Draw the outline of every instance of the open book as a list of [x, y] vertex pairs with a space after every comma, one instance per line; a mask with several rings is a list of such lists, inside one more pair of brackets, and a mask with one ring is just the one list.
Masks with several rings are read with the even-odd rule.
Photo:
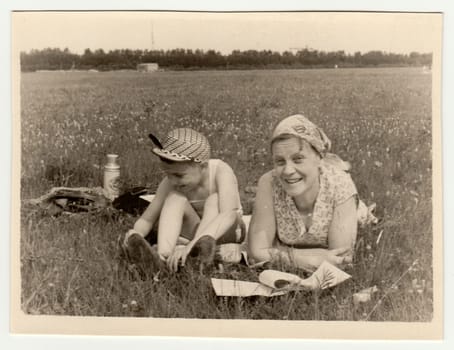
[[319, 267], [309, 278], [303, 279], [296, 275], [275, 270], [266, 270], [260, 273], [259, 278], [259, 283], [255, 282], [212, 278], [211, 281], [214, 289], [217, 296], [238, 296], [242, 297], [253, 296], [265, 296], [269, 297], [283, 295], [292, 290], [315, 290], [329, 288], [339, 284], [352, 277], [351, 276], [333, 265], [325, 261]]

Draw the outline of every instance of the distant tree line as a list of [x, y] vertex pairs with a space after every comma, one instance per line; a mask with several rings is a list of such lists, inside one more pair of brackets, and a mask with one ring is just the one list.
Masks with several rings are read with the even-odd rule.
[[325, 52], [307, 48], [294, 51], [286, 51], [282, 53], [269, 50], [249, 50], [243, 51], [235, 50], [228, 54], [224, 55], [214, 50], [193, 50], [183, 49], [161, 50], [141, 50], [119, 49], [106, 52], [102, 49], [92, 50], [86, 49], [83, 54], [76, 54], [71, 52], [66, 48], [62, 50], [58, 48], [48, 48], [41, 50], [32, 50], [28, 52], [21, 52], [21, 71], [52, 70], [63, 70], [76, 69], [80, 70], [95, 69], [100, 71], [126, 69], [136, 69], [138, 63], [158, 63], [160, 67], [171, 69], [268, 69], [291, 68], [344, 67], [397, 66], [420, 66], [432, 64], [432, 54], [413, 52], [409, 54], [398, 54], [379, 51], [370, 51], [365, 53], [357, 52], [350, 54], [340, 51]]

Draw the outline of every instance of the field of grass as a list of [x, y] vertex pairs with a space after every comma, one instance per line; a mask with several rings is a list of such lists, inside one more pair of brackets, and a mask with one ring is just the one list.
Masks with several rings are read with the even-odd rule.
[[[144, 282], [117, 257], [116, 238], [130, 227], [136, 218], [130, 215], [107, 210], [101, 212], [50, 217], [43, 211], [23, 205], [21, 209], [21, 243], [22, 309], [31, 314], [105, 316], [327, 320], [430, 321], [433, 315], [432, 262], [432, 189], [431, 76], [413, 68], [389, 69], [363, 69], [264, 71], [164, 72], [145, 74], [132, 72], [78, 73], [26, 73], [21, 75], [21, 125], [22, 129], [21, 196], [23, 201], [41, 196], [55, 186], [101, 186], [106, 153], [119, 153], [124, 187], [146, 185], [155, 188], [163, 176], [150, 150], [149, 131], [161, 136], [174, 127], [191, 127], [204, 133], [212, 143], [213, 157], [226, 160], [237, 173], [246, 214], [250, 212], [252, 195], [243, 191], [249, 186], [255, 186], [259, 176], [271, 168], [268, 140], [272, 127], [279, 118], [300, 112], [322, 127], [331, 140], [334, 152], [352, 163], [352, 175], [362, 199], [367, 203], [376, 202], [379, 224], [360, 230], [353, 265], [346, 270], [354, 277], [335, 288], [321, 292], [294, 292], [281, 297], [217, 298], [211, 287], [209, 277], [189, 269], [172, 276], [160, 275]], [[224, 269], [215, 269], [211, 276], [256, 281], [258, 273], [242, 266], [225, 264]], [[375, 285], [379, 288], [370, 302], [354, 306], [352, 293]]]

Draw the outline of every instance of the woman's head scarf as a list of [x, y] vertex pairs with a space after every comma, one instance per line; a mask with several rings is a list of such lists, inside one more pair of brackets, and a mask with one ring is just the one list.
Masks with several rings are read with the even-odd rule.
[[323, 158], [331, 148], [331, 142], [323, 131], [303, 115], [298, 114], [287, 117], [277, 124], [273, 132], [272, 141], [283, 135], [292, 135], [300, 138], [308, 142], [320, 155]]

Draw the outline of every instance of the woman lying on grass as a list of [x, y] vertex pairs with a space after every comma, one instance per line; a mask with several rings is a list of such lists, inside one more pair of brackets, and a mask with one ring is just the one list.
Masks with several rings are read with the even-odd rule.
[[278, 262], [288, 266], [294, 266], [312, 272], [325, 260], [336, 265], [351, 262], [353, 248], [357, 233], [357, 190], [350, 176], [346, 171], [345, 163], [335, 156], [327, 153], [330, 148], [330, 141], [324, 132], [302, 115], [295, 115], [284, 119], [276, 127], [272, 135], [271, 147], [274, 169], [260, 177], [248, 238], [250, 254], [256, 262], [265, 261]]
[[[218, 159], [210, 159], [210, 146], [207, 139], [201, 134], [189, 128], [180, 128], [170, 132], [162, 144], [155, 136], [149, 135], [156, 147], [152, 150], [160, 159], [162, 168], [166, 175], [157, 189], [156, 196], [132, 229], [127, 232], [123, 242], [123, 249], [131, 261], [144, 268], [145, 272], [153, 271], [166, 264], [170, 271], [175, 272], [180, 266], [184, 266], [188, 256], [199, 256], [200, 268], [213, 262], [217, 243], [239, 243], [244, 239], [245, 233], [237, 182], [234, 172], [228, 164]], [[149, 234], [153, 227], [157, 227], [157, 245], [152, 246], [143, 238]]]

